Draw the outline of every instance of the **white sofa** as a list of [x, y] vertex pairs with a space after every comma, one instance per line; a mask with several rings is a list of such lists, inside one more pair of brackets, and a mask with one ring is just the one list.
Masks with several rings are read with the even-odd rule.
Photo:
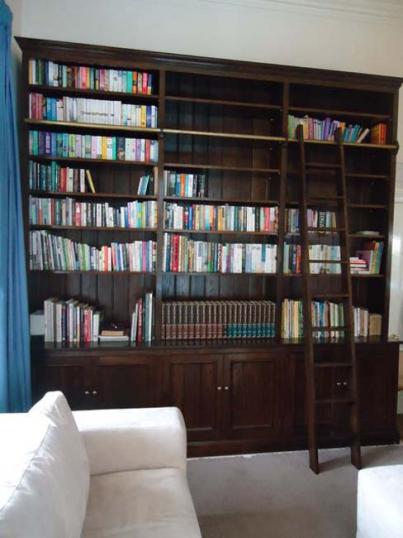
[[359, 471], [358, 476], [357, 509], [357, 533], [356, 538], [403, 538], [403, 465], [390, 465], [363, 469]]
[[62, 393], [55, 392], [48, 394], [26, 414], [0, 416], [0, 536], [10, 538], [88, 538], [92, 537], [137, 538], [201, 538], [200, 532], [186, 477], [186, 435], [182, 415], [177, 408], [164, 408], [84, 411], [72, 413]]

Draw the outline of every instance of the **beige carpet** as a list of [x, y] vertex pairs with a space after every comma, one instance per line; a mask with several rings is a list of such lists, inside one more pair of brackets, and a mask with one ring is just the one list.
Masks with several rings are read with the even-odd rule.
[[[322, 473], [316, 477], [308, 468], [306, 451], [197, 459], [189, 460], [188, 471], [190, 485], [204, 538], [351, 538], [355, 537], [357, 470], [349, 464], [349, 451], [345, 449], [321, 450]], [[363, 448], [363, 466], [374, 466], [403, 463], [403, 446]]]

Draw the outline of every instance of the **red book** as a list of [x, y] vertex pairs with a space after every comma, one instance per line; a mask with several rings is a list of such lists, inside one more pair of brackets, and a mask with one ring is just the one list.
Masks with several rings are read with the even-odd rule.
[[143, 300], [139, 298], [138, 303], [138, 320], [137, 339], [137, 343], [141, 343], [142, 342], [143, 322]]
[[148, 75], [147, 73], [143, 73], [142, 80], [142, 89], [141, 93], [145, 95], [147, 94], [148, 79]]

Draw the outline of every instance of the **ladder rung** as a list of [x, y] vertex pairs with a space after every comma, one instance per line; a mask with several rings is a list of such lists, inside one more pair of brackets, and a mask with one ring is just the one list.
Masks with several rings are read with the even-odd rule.
[[326, 260], [316, 259], [309, 259], [308, 262], [311, 263], [318, 263], [337, 264], [347, 264], [348, 262], [348, 260], [330, 260], [324, 259]]
[[352, 368], [352, 364], [351, 363], [341, 362], [322, 362], [318, 363], [315, 363], [314, 366], [318, 368], [337, 368], [341, 367]]
[[311, 300], [318, 299], [335, 298], [333, 299], [344, 298], [348, 298], [350, 294], [346, 293], [330, 293], [323, 292], [325, 293], [321, 293], [315, 294], [317, 293], [312, 294], [311, 299]]
[[311, 232], [313, 231], [317, 233], [330, 232], [335, 232], [333, 233], [340, 232], [345, 232], [345, 228], [337, 227], [320, 227], [322, 228], [314, 227], [307, 227], [307, 231]]
[[317, 399], [316, 398], [315, 403], [319, 405], [332, 404], [354, 404], [355, 400], [351, 398], [325, 398], [323, 399]]
[[333, 169], [337, 169], [341, 168], [341, 165], [339, 164], [333, 164], [317, 162], [308, 162], [306, 163], [305, 164], [306, 168], [314, 168]]
[[336, 327], [328, 326], [322, 326], [324, 327], [318, 326], [314, 326], [316, 327], [312, 327], [312, 331], [315, 332], [320, 332], [324, 331], [328, 332], [335, 331], [342, 331], [347, 330], [350, 328], [347, 326], [334, 326]]

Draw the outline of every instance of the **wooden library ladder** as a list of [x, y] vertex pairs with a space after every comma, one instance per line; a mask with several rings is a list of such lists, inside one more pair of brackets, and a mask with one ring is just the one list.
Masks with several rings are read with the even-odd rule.
[[[344, 146], [341, 131], [337, 130], [334, 150], [336, 154], [336, 164], [332, 163], [307, 162], [303, 129], [300, 124], [297, 129], [300, 163], [300, 215], [303, 288], [303, 315], [306, 391], [305, 401], [308, 434], [309, 464], [313, 472], [319, 473], [317, 418], [317, 407], [322, 405], [339, 406], [348, 406], [350, 422], [350, 436], [351, 462], [356, 468], [361, 468], [358, 380], [354, 336], [352, 294], [352, 283], [349, 258], [350, 254]], [[341, 260], [337, 262], [333, 260], [324, 260], [329, 263], [339, 263], [341, 267], [342, 291], [338, 293], [322, 293], [312, 292], [312, 276], [310, 272], [310, 264], [320, 261], [310, 259], [309, 248], [311, 238], [316, 236], [311, 233], [319, 230], [308, 227], [308, 207], [315, 205], [331, 205], [336, 208], [336, 228], [324, 230], [339, 234]], [[330, 357], [319, 361], [315, 356], [315, 335], [321, 334], [325, 337], [329, 335], [329, 327], [313, 327], [311, 306], [314, 299], [335, 300], [343, 304], [344, 325], [331, 329], [333, 336], [336, 331], [344, 339], [345, 351], [342, 361], [338, 360], [332, 361]], [[347, 368], [350, 373], [349, 396], [337, 397], [333, 388], [329, 398], [317, 398], [317, 373], [319, 368]], [[337, 196], [309, 197], [309, 184], [310, 171], [323, 172], [322, 180], [330, 170], [329, 178], [336, 178]]]

